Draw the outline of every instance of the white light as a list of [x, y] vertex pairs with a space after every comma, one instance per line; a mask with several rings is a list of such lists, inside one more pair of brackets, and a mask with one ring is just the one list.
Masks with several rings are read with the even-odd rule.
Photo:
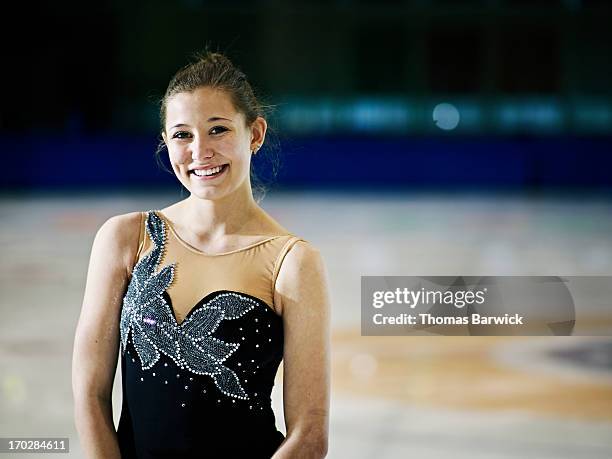
[[436, 125], [441, 129], [446, 130], [451, 130], [456, 128], [460, 120], [460, 116], [459, 112], [455, 106], [451, 104], [447, 103], [440, 103], [434, 108], [433, 113], [433, 120]]

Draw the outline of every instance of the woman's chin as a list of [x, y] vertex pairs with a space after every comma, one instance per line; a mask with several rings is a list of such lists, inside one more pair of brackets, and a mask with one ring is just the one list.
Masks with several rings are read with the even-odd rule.
[[215, 200], [223, 197], [224, 193], [217, 189], [203, 189], [200, 187], [193, 187], [193, 186], [188, 188], [192, 196], [201, 199], [211, 200]]

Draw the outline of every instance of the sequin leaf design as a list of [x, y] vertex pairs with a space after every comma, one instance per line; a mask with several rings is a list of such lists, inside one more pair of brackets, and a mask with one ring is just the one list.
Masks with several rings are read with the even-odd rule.
[[132, 332], [132, 341], [142, 363], [144, 369], [149, 369], [158, 361], [160, 354], [148, 332], [151, 321], [170, 324], [172, 320], [172, 313], [162, 294], [173, 281], [175, 264], [165, 266], [157, 274], [155, 272], [163, 255], [166, 234], [163, 222], [154, 212], [147, 212], [146, 230], [154, 246], [150, 253], [143, 257], [136, 265], [133, 270], [132, 275], [123, 303], [120, 324], [122, 350], [125, 352], [130, 331]]
[[132, 277], [124, 301], [120, 324], [122, 348], [125, 353], [130, 330], [133, 343], [144, 369], [149, 369], [159, 360], [160, 352], [172, 358], [179, 367], [201, 375], [210, 375], [221, 392], [234, 398], [249, 399], [234, 371], [224, 365], [227, 358], [239, 348], [240, 344], [224, 342], [212, 335], [223, 320], [230, 320], [239, 318], [255, 307], [255, 301], [247, 296], [232, 292], [221, 292], [199, 308], [195, 308], [181, 324], [177, 323], [170, 307], [162, 293], [173, 283], [175, 264], [165, 266], [159, 272], [155, 273], [163, 254], [166, 234], [164, 222], [153, 212], [149, 212], [146, 225], [147, 231], [155, 246], [151, 252], [140, 260], [134, 268]]
[[185, 366], [194, 373], [211, 375], [216, 385], [227, 395], [238, 398], [247, 399], [247, 394], [239, 383], [239, 379], [235, 372], [223, 365], [224, 361], [235, 351], [239, 348], [240, 344], [236, 343], [228, 343], [211, 336], [223, 320], [237, 319], [253, 309], [255, 305], [255, 301], [248, 297], [234, 292], [225, 292], [217, 295], [188, 317], [181, 325], [185, 338], [181, 341]]

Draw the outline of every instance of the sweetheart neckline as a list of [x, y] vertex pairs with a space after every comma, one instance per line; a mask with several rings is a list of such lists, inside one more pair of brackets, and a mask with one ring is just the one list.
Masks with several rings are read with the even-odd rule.
[[171, 297], [165, 289], [161, 294], [168, 305], [174, 323], [180, 327], [196, 310], [200, 309], [203, 305], [208, 303], [218, 296], [225, 293], [232, 293], [244, 296], [254, 301], [258, 304], [264, 307], [272, 313], [275, 319], [279, 319], [282, 327], [282, 316], [278, 315], [274, 310], [259, 298], [242, 292], [227, 290], [216, 290], [206, 295], [195, 303], [180, 322], [177, 319], [176, 311], [175, 311]]

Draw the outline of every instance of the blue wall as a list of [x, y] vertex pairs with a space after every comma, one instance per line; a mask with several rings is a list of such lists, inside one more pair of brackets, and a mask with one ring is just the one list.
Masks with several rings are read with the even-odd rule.
[[[304, 138], [283, 141], [280, 148], [282, 167], [276, 182], [280, 186], [357, 188], [366, 187], [413, 187], [420, 188], [473, 187], [536, 188], [540, 187], [581, 188], [612, 188], [612, 138], [464, 138], [460, 137], [444, 138], [381, 138], [346, 136], [348, 137]], [[121, 187], [153, 187], [176, 186], [176, 178], [160, 169], [154, 158], [156, 143], [154, 136], [141, 138], [113, 136], [38, 137], [20, 135], [2, 138], [2, 151], [5, 162], [2, 171], [2, 186], [3, 190], [20, 189], [75, 189]]]

